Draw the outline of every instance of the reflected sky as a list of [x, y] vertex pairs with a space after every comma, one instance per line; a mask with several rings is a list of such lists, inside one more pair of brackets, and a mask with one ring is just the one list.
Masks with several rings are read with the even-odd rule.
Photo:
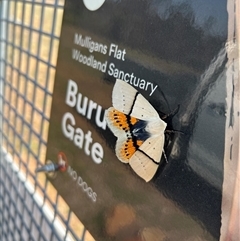
[[[186, 0], [187, 1], [179, 0], [164, 0], [160, 1], [158, 0], [154, 0], [151, 6], [151, 10], [157, 11], [158, 15], [163, 19], [169, 18], [170, 11], [166, 11], [167, 9], [171, 9], [173, 5], [177, 6], [181, 6], [181, 12], [187, 14], [188, 7], [193, 10], [195, 17], [194, 21], [196, 25], [206, 30], [209, 34], [220, 35], [224, 35], [227, 31], [227, 27], [226, 23], [227, 19], [227, 14], [225, 15], [221, 14], [226, 10], [227, 1], [211, 0], [213, 1], [205, 0], [198, 1]], [[217, 5], [217, 10], [215, 9]]]

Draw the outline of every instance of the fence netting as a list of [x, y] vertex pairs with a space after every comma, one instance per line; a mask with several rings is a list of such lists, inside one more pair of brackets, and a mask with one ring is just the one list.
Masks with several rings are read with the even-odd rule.
[[35, 175], [35, 169], [40, 165], [44, 164], [47, 146], [47, 139], [53, 88], [61, 27], [64, 8], [64, 0], [2, 0], [0, 4], [0, 138], [0, 240], [14, 241], [21, 240], [84, 240], [89, 241], [93, 239], [81, 223], [47, 179], [44, 174]]

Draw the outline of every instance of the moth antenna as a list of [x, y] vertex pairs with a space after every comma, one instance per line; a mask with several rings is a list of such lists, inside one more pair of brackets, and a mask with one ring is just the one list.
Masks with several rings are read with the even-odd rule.
[[168, 114], [165, 115], [160, 118], [163, 120], [168, 118], [168, 117], [176, 115], [178, 113], [180, 106], [179, 104], [175, 109]]
[[176, 133], [185, 134], [185, 133], [179, 130], [165, 130], [165, 134], [169, 134]]
[[160, 92], [163, 97], [163, 98], [165, 101], [169, 110], [170, 110], [170, 106], [164, 93], [161, 89], [160, 87]]
[[164, 158], [167, 164], [168, 162], [168, 160], [165, 152], [163, 148], [163, 152], [162, 150]]

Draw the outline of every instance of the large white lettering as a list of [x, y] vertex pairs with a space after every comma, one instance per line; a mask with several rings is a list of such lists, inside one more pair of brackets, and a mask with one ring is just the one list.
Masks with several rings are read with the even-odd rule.
[[86, 97], [83, 97], [81, 93], [79, 92], [78, 91], [78, 85], [74, 81], [70, 79], [68, 82], [66, 97], [65, 102], [68, 106], [72, 107], [76, 107], [77, 112], [85, 117], [90, 120], [95, 114], [95, 121], [96, 125], [104, 130], [106, 129], [106, 122], [104, 116], [104, 111], [102, 107], [92, 100], [90, 100]]
[[100, 164], [104, 155], [103, 147], [97, 142], [93, 143], [92, 134], [92, 132], [88, 130], [86, 134], [84, 132], [81, 128], [77, 127], [75, 127], [76, 123], [74, 117], [71, 113], [67, 112], [68, 113], [65, 113], [62, 119], [62, 131], [65, 137], [72, 141], [74, 145], [81, 149], [84, 149], [84, 151], [87, 156], [91, 156], [92, 160], [97, 164]]

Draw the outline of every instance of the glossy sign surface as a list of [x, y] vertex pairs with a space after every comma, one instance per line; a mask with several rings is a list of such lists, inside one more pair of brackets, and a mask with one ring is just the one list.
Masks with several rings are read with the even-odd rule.
[[[224, 47], [226, 42], [228, 19], [226, 1], [221, 0], [215, 1], [105, 1], [97, 11], [89, 11], [81, 1], [66, 0], [53, 98], [49, 133], [47, 158], [53, 161], [57, 159], [58, 153], [63, 151], [68, 161], [67, 171], [58, 174], [52, 182], [59, 192], [96, 240], [152, 240], [218, 240], [220, 235], [225, 127], [225, 109], [226, 85], [225, 66], [227, 59]], [[147, 183], [134, 172], [131, 167], [120, 162], [115, 153], [116, 138], [107, 126], [104, 116], [105, 110], [112, 106], [112, 92], [116, 79], [124, 80], [143, 95], [167, 124], [164, 145], [167, 161], [163, 157], [154, 177]]]

